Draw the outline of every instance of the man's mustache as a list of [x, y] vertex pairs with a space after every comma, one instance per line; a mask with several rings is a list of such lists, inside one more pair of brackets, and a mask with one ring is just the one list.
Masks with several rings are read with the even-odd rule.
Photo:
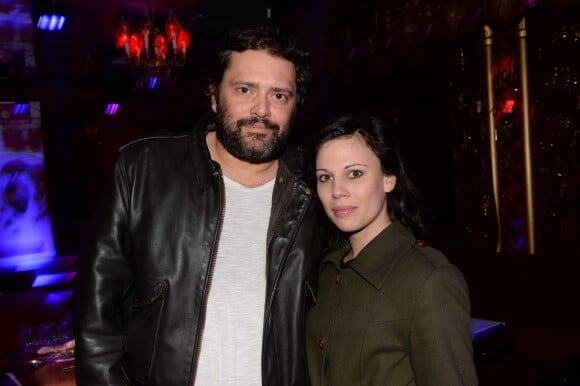
[[261, 118], [256, 117], [252, 118], [244, 118], [237, 121], [237, 127], [240, 128], [245, 125], [256, 125], [254, 124], [259, 123], [263, 124], [266, 128], [276, 131], [280, 130], [279, 129], [279, 125], [270, 121], [268, 118]]

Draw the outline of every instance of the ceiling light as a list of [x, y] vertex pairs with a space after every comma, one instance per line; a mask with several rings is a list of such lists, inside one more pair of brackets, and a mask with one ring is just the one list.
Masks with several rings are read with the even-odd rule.
[[[136, 84], [144, 88], [152, 89], [173, 75], [176, 67], [180, 67], [185, 64], [190, 38], [188, 31], [183, 27], [174, 15], [170, 13], [163, 26], [158, 26], [154, 17], [152, 1], [150, 0], [149, 5], [144, 18], [138, 27], [133, 27], [123, 20], [116, 29], [116, 48], [124, 50], [128, 64], [137, 71], [138, 79]], [[152, 86], [151, 79], [156, 79]]]
[[37, 28], [42, 30], [55, 31], [61, 30], [63, 27], [66, 19], [65, 16], [56, 14], [44, 14], [40, 15], [37, 23]]

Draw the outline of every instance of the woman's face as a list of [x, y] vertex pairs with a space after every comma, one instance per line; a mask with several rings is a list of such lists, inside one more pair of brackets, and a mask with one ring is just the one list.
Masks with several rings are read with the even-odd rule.
[[330, 220], [342, 231], [348, 233], [351, 237], [355, 237], [365, 245], [392, 222], [387, 213], [386, 193], [392, 191], [396, 182], [396, 177], [387, 175], [382, 172], [380, 161], [359, 134], [348, 137], [341, 137], [328, 141], [321, 146], [316, 156], [316, 169], [317, 191], [325, 211]]

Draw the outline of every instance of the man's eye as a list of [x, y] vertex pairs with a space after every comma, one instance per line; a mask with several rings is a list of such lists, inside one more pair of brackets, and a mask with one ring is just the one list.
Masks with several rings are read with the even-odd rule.
[[286, 94], [282, 93], [275, 93], [273, 98], [279, 101], [284, 101], [288, 100], [288, 96]]
[[247, 87], [241, 86], [243, 87], [239, 87], [238, 90], [240, 93], [245, 94], [249, 92], [249, 88]]

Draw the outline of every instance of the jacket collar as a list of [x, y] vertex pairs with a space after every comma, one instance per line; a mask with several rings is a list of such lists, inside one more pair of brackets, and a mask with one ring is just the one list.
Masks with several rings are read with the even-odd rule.
[[[208, 132], [214, 130], [214, 115], [210, 113], [207, 113], [197, 122], [195, 126], [189, 134], [189, 138], [190, 144], [189, 148], [191, 161], [193, 165], [194, 175], [194, 180], [197, 186], [200, 190], [204, 190], [208, 188], [211, 182], [211, 177], [214, 172], [219, 169], [219, 165], [211, 159], [208, 147], [206, 141], [206, 136]], [[200, 167], [201, 164], [205, 167]]]
[[345, 264], [342, 263], [342, 259], [350, 250], [350, 246], [347, 241], [343, 242], [338, 249], [328, 254], [323, 263], [333, 263], [337, 268], [349, 266], [374, 287], [378, 290], [382, 288], [389, 274], [401, 256], [412, 247], [414, 240], [412, 233], [402, 224], [398, 221], [395, 221], [378, 235], [367, 245], [363, 248], [356, 259], [352, 260]]

